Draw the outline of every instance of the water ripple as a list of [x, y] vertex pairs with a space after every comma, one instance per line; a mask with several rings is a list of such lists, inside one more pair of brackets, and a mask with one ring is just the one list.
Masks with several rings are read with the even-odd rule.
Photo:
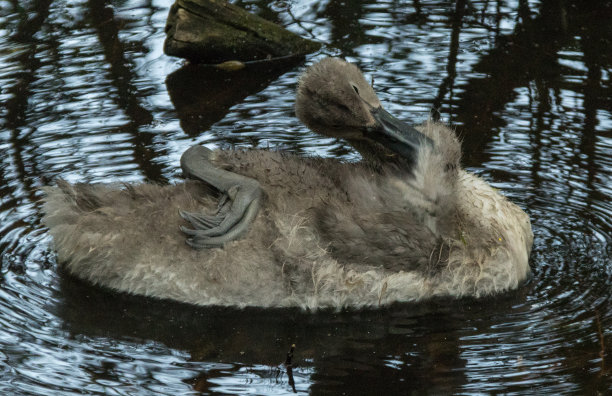
[[[480, 393], [604, 394], [611, 391], [612, 283], [612, 156], [612, 116], [609, 105], [609, 56], [610, 37], [592, 27], [602, 23], [587, 4], [570, 1], [574, 11], [558, 10], [549, 2], [434, 2], [241, 2], [248, 8], [276, 17], [292, 30], [327, 42], [327, 48], [307, 60], [308, 64], [328, 54], [343, 55], [363, 68], [388, 111], [415, 123], [437, 115], [454, 125], [463, 141], [465, 166], [492, 184], [531, 215], [535, 238], [530, 264], [534, 276], [517, 290], [488, 300], [443, 300], [367, 312], [319, 312], [207, 309], [122, 295], [85, 284], [64, 273], [56, 260], [47, 231], [40, 223], [40, 188], [59, 176], [75, 182], [153, 181], [161, 184], [178, 180], [178, 158], [188, 146], [277, 148], [300, 154], [355, 160], [359, 158], [345, 143], [313, 134], [294, 117], [293, 98], [301, 66], [273, 79], [268, 85], [207, 113], [183, 115], [166, 78], [184, 64], [162, 55], [167, 2], [134, 0], [115, 2], [57, 1], [1, 4], [0, 21], [0, 75], [0, 254], [0, 394], [154, 394], [225, 393], [282, 394], [294, 392], [283, 363], [289, 344], [297, 344], [292, 379], [297, 393]], [[177, 95], [207, 99], [183, 90]]]

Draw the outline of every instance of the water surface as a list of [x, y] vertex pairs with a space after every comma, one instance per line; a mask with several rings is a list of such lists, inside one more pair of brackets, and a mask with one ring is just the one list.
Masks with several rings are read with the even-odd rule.
[[[171, 2], [160, 0], [34, 0], [0, 2], [0, 394], [104, 393], [113, 394], [151, 394], [225, 393], [280, 394], [296, 392], [319, 394], [494, 393], [591, 394], [612, 392], [612, 264], [610, 256], [612, 233], [612, 91], [609, 78], [612, 71], [612, 6], [610, 1], [352, 1], [247, 1], [237, 3], [302, 35], [326, 43], [322, 52], [308, 57], [306, 65], [328, 55], [342, 56], [358, 64], [371, 79], [388, 111], [413, 123], [434, 116], [454, 125], [463, 140], [465, 166], [503, 192], [530, 214], [535, 234], [531, 280], [512, 293], [481, 300], [439, 300], [418, 304], [403, 304], [374, 312], [306, 313], [293, 310], [243, 310], [203, 308], [118, 294], [87, 285], [65, 274], [56, 261], [48, 232], [41, 224], [40, 187], [60, 176], [74, 182], [177, 182], [179, 154], [197, 142], [212, 147], [277, 147], [297, 153], [355, 160], [359, 157], [340, 141], [318, 137], [299, 124], [292, 110], [296, 79], [303, 66], [290, 67], [284, 74], [263, 75], [229, 96], [227, 76], [211, 74], [206, 77], [163, 55], [164, 25]], [[281, 364], [292, 343], [296, 344], [292, 382]]]

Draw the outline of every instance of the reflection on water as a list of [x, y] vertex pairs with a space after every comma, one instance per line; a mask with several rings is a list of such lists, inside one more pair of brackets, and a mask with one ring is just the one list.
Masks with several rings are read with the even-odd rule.
[[610, 256], [612, 205], [612, 93], [611, 84], [612, 6], [609, 1], [382, 1], [240, 1], [241, 5], [300, 34], [328, 43], [326, 48], [308, 62], [330, 53], [358, 63], [370, 76], [389, 112], [418, 123], [430, 115], [453, 123], [464, 141], [464, 164], [496, 186], [531, 215], [536, 238], [531, 260], [534, 275], [529, 283], [511, 294], [484, 300], [437, 301], [396, 306], [383, 311], [310, 314], [292, 310], [237, 310], [195, 307], [122, 295], [86, 285], [61, 272], [55, 260], [46, 230], [40, 225], [40, 187], [59, 175], [73, 182], [150, 181], [162, 183], [178, 181], [178, 157], [195, 142], [211, 146], [280, 147], [300, 154], [356, 158], [343, 142], [317, 137], [296, 121], [291, 108], [299, 66], [241, 81], [242, 91], [222, 76], [194, 79], [194, 71], [161, 54], [169, 0], [33, 0], [0, 2], [0, 158], [0, 390], [1, 394], [98, 393], [236, 393], [277, 394], [293, 392], [283, 364], [289, 344], [296, 343], [293, 376], [296, 391], [320, 394], [403, 394], [410, 391], [438, 393], [516, 392], [602, 394], [612, 390], [612, 267]]

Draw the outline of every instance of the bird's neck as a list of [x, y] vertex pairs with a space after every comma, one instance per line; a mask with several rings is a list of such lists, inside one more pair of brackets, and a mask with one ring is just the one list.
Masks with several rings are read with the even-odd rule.
[[359, 140], [349, 141], [350, 145], [358, 151], [362, 157], [365, 164], [375, 170], [380, 171], [384, 169], [390, 169], [400, 171], [407, 171], [411, 169], [414, 164], [412, 160], [401, 156], [380, 144]]

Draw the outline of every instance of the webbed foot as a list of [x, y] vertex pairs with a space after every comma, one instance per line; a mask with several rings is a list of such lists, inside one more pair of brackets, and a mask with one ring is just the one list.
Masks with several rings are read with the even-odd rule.
[[188, 235], [187, 243], [194, 248], [201, 249], [221, 246], [227, 242], [238, 239], [247, 231], [257, 214], [261, 203], [262, 191], [256, 180], [231, 172], [216, 168], [210, 161], [211, 151], [203, 146], [192, 146], [181, 156], [181, 166], [186, 176], [198, 179], [207, 183], [223, 193], [218, 206], [217, 212], [213, 215], [209, 215], [180, 211], [180, 215], [194, 228], [181, 227], [181, 231]]

